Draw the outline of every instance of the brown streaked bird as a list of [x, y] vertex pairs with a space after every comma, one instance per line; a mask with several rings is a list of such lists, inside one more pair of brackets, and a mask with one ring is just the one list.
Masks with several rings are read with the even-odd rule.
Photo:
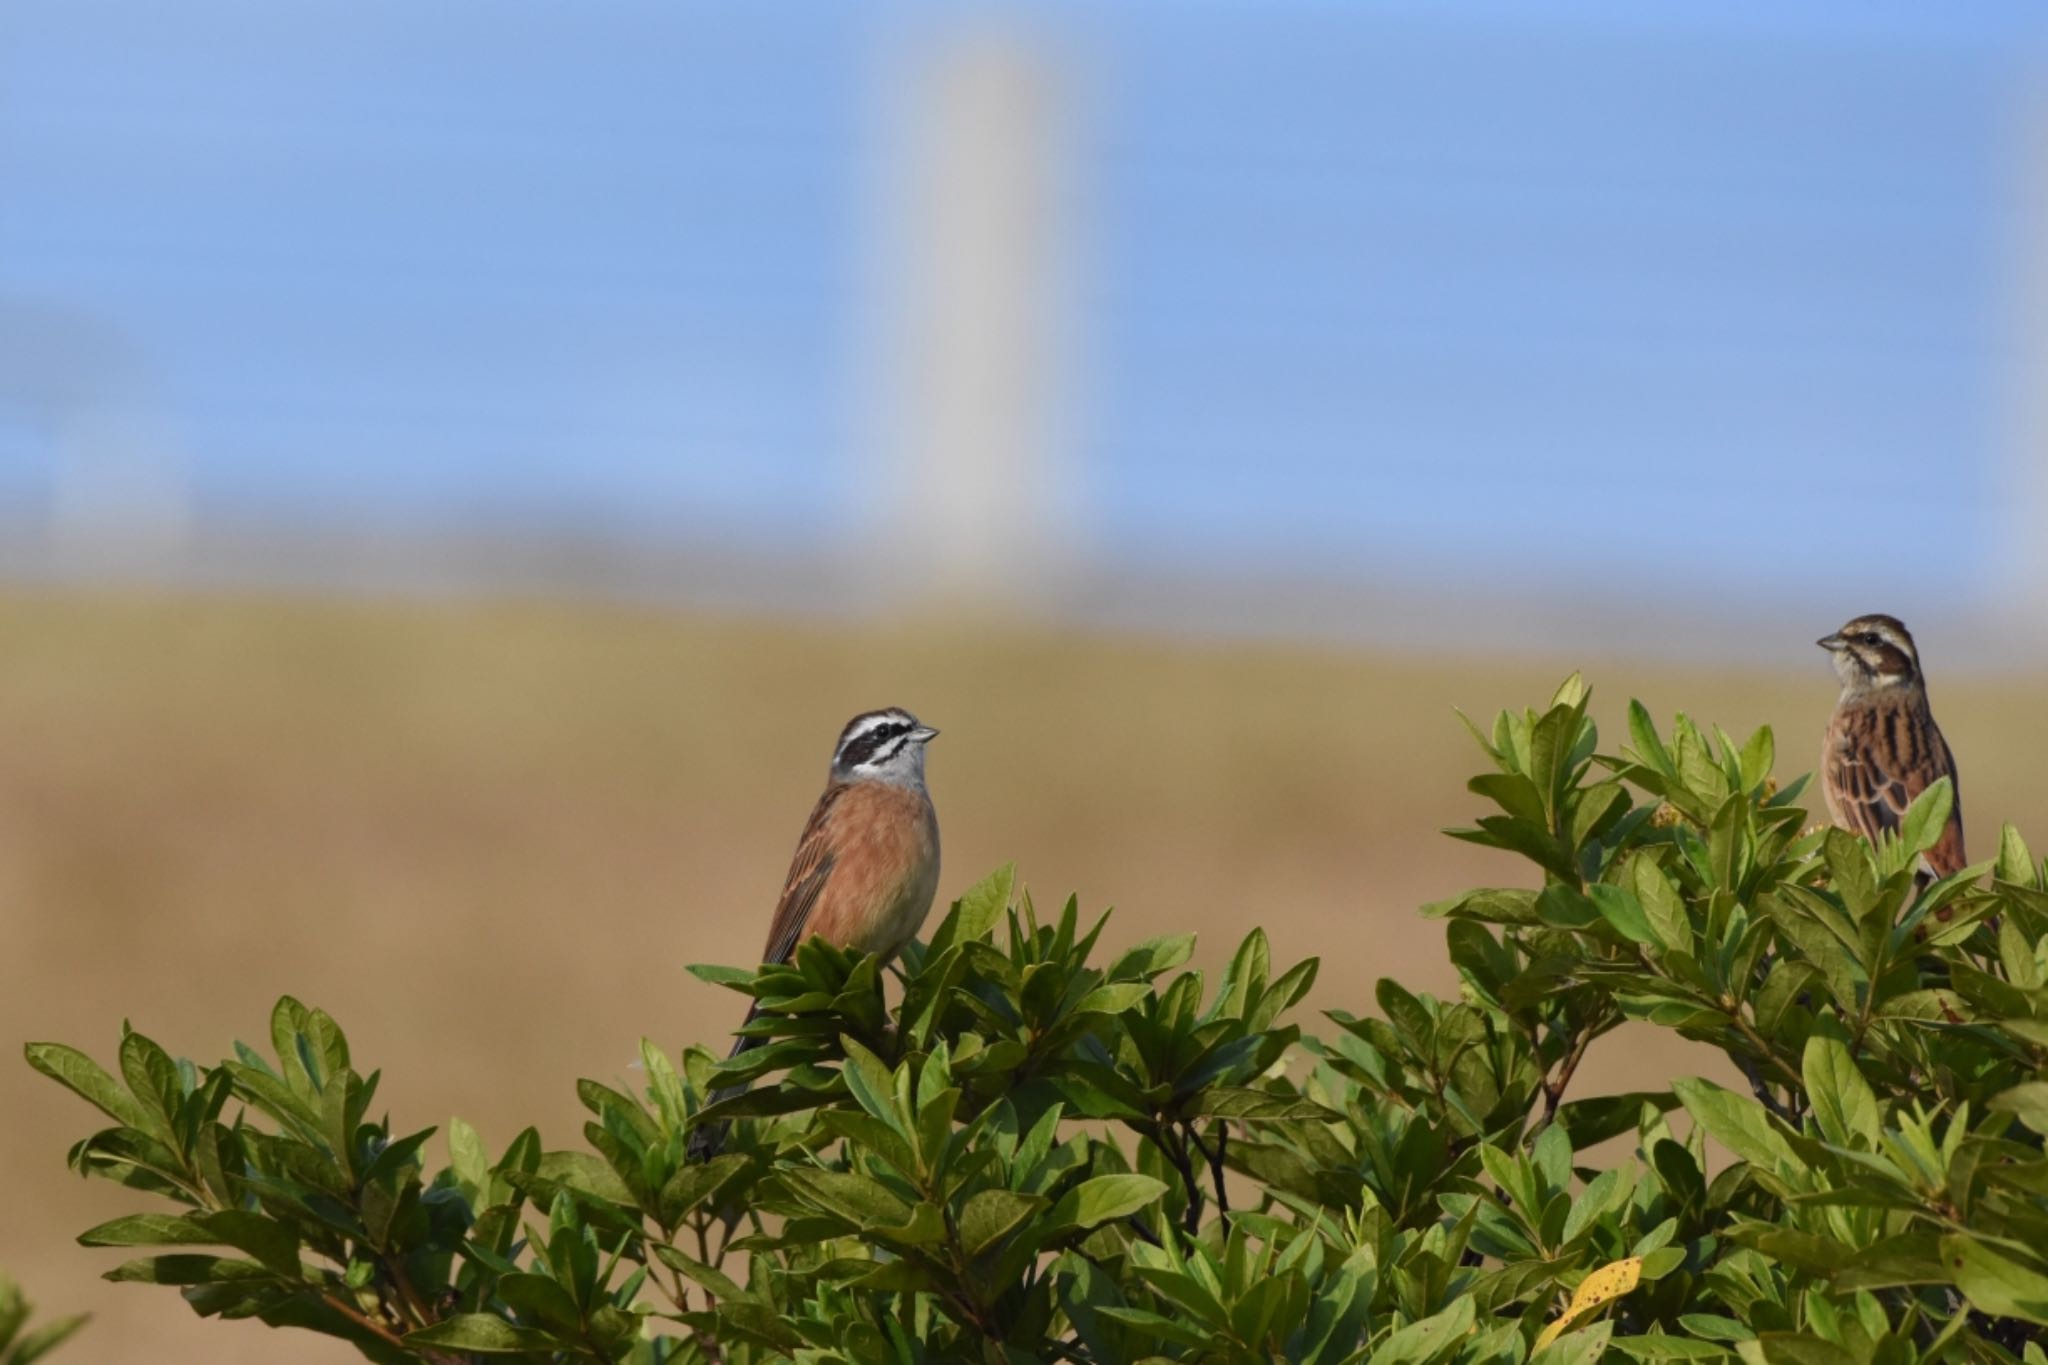
[[[925, 745], [939, 733], [898, 707], [858, 714], [845, 725], [835, 746], [826, 787], [803, 828], [761, 955], [765, 964], [785, 963], [803, 940], [816, 935], [835, 945], [891, 959], [916, 934], [932, 905], [940, 866], [939, 831], [925, 781]], [[689, 1152], [699, 1160], [715, 1155], [723, 1145], [727, 1125], [715, 1122], [693, 1133]], [[761, 1044], [760, 1039], [741, 1036], [728, 1056], [732, 1058]], [[744, 1085], [714, 1092], [712, 1103], [743, 1092]], [[759, 1006], [749, 1008], [745, 1023], [753, 1021]]]
[[1903, 623], [1890, 615], [1875, 614], [1857, 617], [1816, 643], [1828, 651], [1844, 687], [1827, 729], [1821, 764], [1823, 791], [1833, 824], [1877, 842], [1882, 831], [1896, 832], [1912, 800], [1943, 775], [1950, 779], [1955, 797], [1950, 818], [1938, 842], [1923, 855], [1920, 879], [1947, 877], [1966, 864], [1959, 785], [1953, 756], [1931, 713], [1915, 643]]

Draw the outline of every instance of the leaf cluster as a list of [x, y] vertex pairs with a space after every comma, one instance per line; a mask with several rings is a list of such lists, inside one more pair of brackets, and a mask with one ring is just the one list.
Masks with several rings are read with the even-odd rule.
[[87, 1320], [87, 1315], [73, 1315], [30, 1328], [31, 1306], [17, 1283], [4, 1272], [0, 1270], [0, 1365], [29, 1365], [43, 1358], [72, 1336]]
[[[1936, 882], [1918, 870], [1954, 800], [1945, 783], [1926, 792], [1882, 846], [1807, 825], [1797, 783], [1778, 787], [1769, 729], [1738, 742], [1679, 716], [1667, 736], [1633, 706], [1627, 745], [1604, 754], [1576, 677], [1544, 709], [1505, 713], [1477, 736], [1491, 767], [1468, 785], [1490, 808], [1456, 837], [1513, 853], [1530, 867], [1526, 884], [1483, 888], [1431, 906], [1462, 984], [1455, 1000], [1380, 981], [1370, 1013], [1331, 1010], [1326, 1034], [1305, 1036], [1290, 1016], [1315, 982], [1313, 960], [1276, 971], [1263, 933], [1251, 933], [1215, 980], [1190, 968], [1192, 937], [1168, 936], [1110, 953], [1074, 901], [1043, 915], [1007, 868], [974, 887], [893, 968], [813, 941], [776, 967], [692, 969], [753, 1001], [752, 1048], [730, 1059], [645, 1045], [634, 1083], [581, 1082], [583, 1145], [552, 1150], [530, 1129], [497, 1154], [460, 1120], [448, 1127], [446, 1166], [428, 1169], [425, 1132], [395, 1133], [331, 1018], [286, 999], [272, 1018], [270, 1047], [201, 1069], [126, 1031], [115, 1075], [69, 1047], [31, 1044], [28, 1059], [113, 1120], [71, 1151], [72, 1166], [171, 1202], [87, 1231], [87, 1243], [153, 1249], [111, 1277], [175, 1285], [197, 1311], [341, 1335], [374, 1360], [1238, 1362], [1520, 1365], [1606, 1360], [2048, 1362], [2048, 875], [2009, 828], [1994, 862]], [[1586, 1096], [1572, 1090], [1586, 1056], [1621, 1030], [1675, 1032], [1739, 1086], [1682, 1076], [1652, 1092]], [[691, 1134], [714, 1123], [729, 1133], [721, 1155], [693, 1161]]]

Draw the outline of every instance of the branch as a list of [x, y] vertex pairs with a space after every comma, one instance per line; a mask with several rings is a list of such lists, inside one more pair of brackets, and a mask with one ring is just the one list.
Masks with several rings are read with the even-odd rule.
[[1163, 1246], [1161, 1239], [1135, 1214], [1125, 1216], [1122, 1221], [1129, 1226], [1141, 1240], [1155, 1247]]
[[1203, 1142], [1199, 1133], [1192, 1125], [1187, 1129], [1188, 1135], [1207, 1162], [1220, 1218], [1228, 1224], [1230, 1208], [1225, 1180], [1225, 1159], [1227, 1152], [1228, 1131], [1227, 1122], [1219, 1120], [1215, 1129], [1216, 1146], [1213, 1152]]
[[1767, 1110], [1789, 1122], [1794, 1122], [1794, 1116], [1786, 1105], [1773, 1095], [1753, 1059], [1730, 1053], [1731, 1059], [1749, 1082], [1755, 1097]]
[[400, 1302], [406, 1316], [410, 1318], [415, 1327], [427, 1327], [439, 1319], [431, 1314], [406, 1275], [401, 1261], [396, 1257], [386, 1254], [379, 1258]]
[[1743, 1016], [1739, 1005], [1733, 1005], [1726, 1012], [1737, 1029], [1765, 1060], [1773, 1065], [1783, 1076], [1792, 1092], [1796, 1094], [1803, 1091], [1804, 1080], [1800, 1073], [1784, 1060]]
[[[1525, 1135], [1524, 1142], [1537, 1136], [1554, 1121], [1569, 1085], [1589, 1051], [1591, 1043], [1612, 1029], [1620, 1019], [1604, 1008], [1577, 1033], [1553, 1073], [1546, 1073], [1541, 1085], [1544, 1112]], [[1532, 1030], [1529, 1035], [1533, 1046], [1534, 1036]]]
[[1158, 1144], [1181, 1177], [1187, 1197], [1187, 1207], [1183, 1222], [1185, 1233], [1191, 1237], [1198, 1233], [1203, 1203], [1203, 1197], [1189, 1157], [1185, 1141], [1171, 1141], [1166, 1139], [1180, 1129], [1178, 1123], [1162, 1130]]
[[[323, 1302], [346, 1319], [390, 1345], [403, 1351], [414, 1352], [416, 1348], [407, 1346], [402, 1335], [396, 1332], [386, 1324], [364, 1312], [346, 1298], [330, 1291], [324, 1291], [321, 1296]], [[440, 1359], [447, 1357], [429, 1357]]]

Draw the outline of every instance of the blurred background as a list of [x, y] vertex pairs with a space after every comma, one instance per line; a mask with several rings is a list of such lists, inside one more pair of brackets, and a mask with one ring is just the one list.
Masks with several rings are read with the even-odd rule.
[[[1421, 903], [1522, 867], [1433, 834], [1476, 813], [1461, 784], [1480, 758], [1451, 713], [1541, 703], [1564, 672], [1585, 668], [1607, 721], [1633, 696], [1742, 730], [1774, 723], [1784, 776], [1807, 770], [1835, 689], [1813, 639], [1859, 611], [1895, 611], [1918, 632], [1981, 856], [2005, 819], [2048, 838], [2039, 702], [2048, 656], [2048, 19], [2026, 4], [1516, 3], [986, 5], [352, 0], [14, 0], [0, 9], [0, 1033], [113, 1050], [123, 1016], [185, 1055], [213, 1060], [290, 991], [337, 1014], [403, 1126], [469, 1117], [496, 1147], [531, 1120], [555, 1147], [578, 1142], [577, 1076], [623, 1079], [637, 1040], [716, 1041], [738, 1012], [682, 964], [751, 961], [838, 727], [853, 711], [898, 702], [946, 730], [930, 760], [946, 841], [945, 897], [1012, 857], [1041, 897], [1119, 906], [1111, 940], [1194, 927], [1210, 964], [1259, 924], [1283, 958], [1324, 957], [1315, 1006], [1365, 1008], [1377, 975], [1455, 988]], [[119, 1259], [71, 1240], [129, 1203], [62, 1175], [62, 1153], [94, 1116], [16, 1061], [0, 1068], [0, 1258], [50, 1311], [93, 1308], [86, 1360], [340, 1361], [318, 1341], [196, 1321], [168, 1294], [94, 1280]], [[1688, 1057], [1596, 1047], [1587, 1090], [1655, 1084]]]

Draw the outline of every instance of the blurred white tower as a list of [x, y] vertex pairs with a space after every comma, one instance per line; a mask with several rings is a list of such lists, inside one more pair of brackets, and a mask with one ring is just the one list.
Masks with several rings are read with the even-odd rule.
[[1028, 605], [1050, 593], [1068, 552], [1070, 507], [1061, 432], [1069, 279], [1065, 225], [1066, 91], [1056, 54], [1000, 19], [916, 37], [896, 65], [886, 136], [887, 174], [880, 306], [884, 460], [864, 491], [889, 534], [863, 545], [897, 601], [975, 607]]
[[60, 414], [54, 428], [56, 465], [49, 540], [53, 570], [62, 576], [153, 581], [173, 575], [182, 561], [190, 528], [189, 487], [165, 423], [145, 413], [106, 407], [88, 407]]
[[97, 318], [76, 309], [0, 299], [0, 405], [23, 416], [48, 444], [52, 481], [42, 570], [64, 576], [154, 580], [174, 574], [183, 563], [190, 525], [190, 491], [182, 452], [143, 357], [124, 335]]
[[2019, 239], [2012, 261], [2017, 307], [2016, 372], [2008, 376], [2013, 421], [2006, 466], [1994, 484], [1999, 532], [1996, 560], [2001, 576], [1998, 608], [2021, 643], [2037, 648], [2048, 647], [2048, 95], [2037, 88], [2048, 82], [2048, 73], [2035, 70], [2035, 96], [2023, 106], [2015, 179], [2020, 181]]

